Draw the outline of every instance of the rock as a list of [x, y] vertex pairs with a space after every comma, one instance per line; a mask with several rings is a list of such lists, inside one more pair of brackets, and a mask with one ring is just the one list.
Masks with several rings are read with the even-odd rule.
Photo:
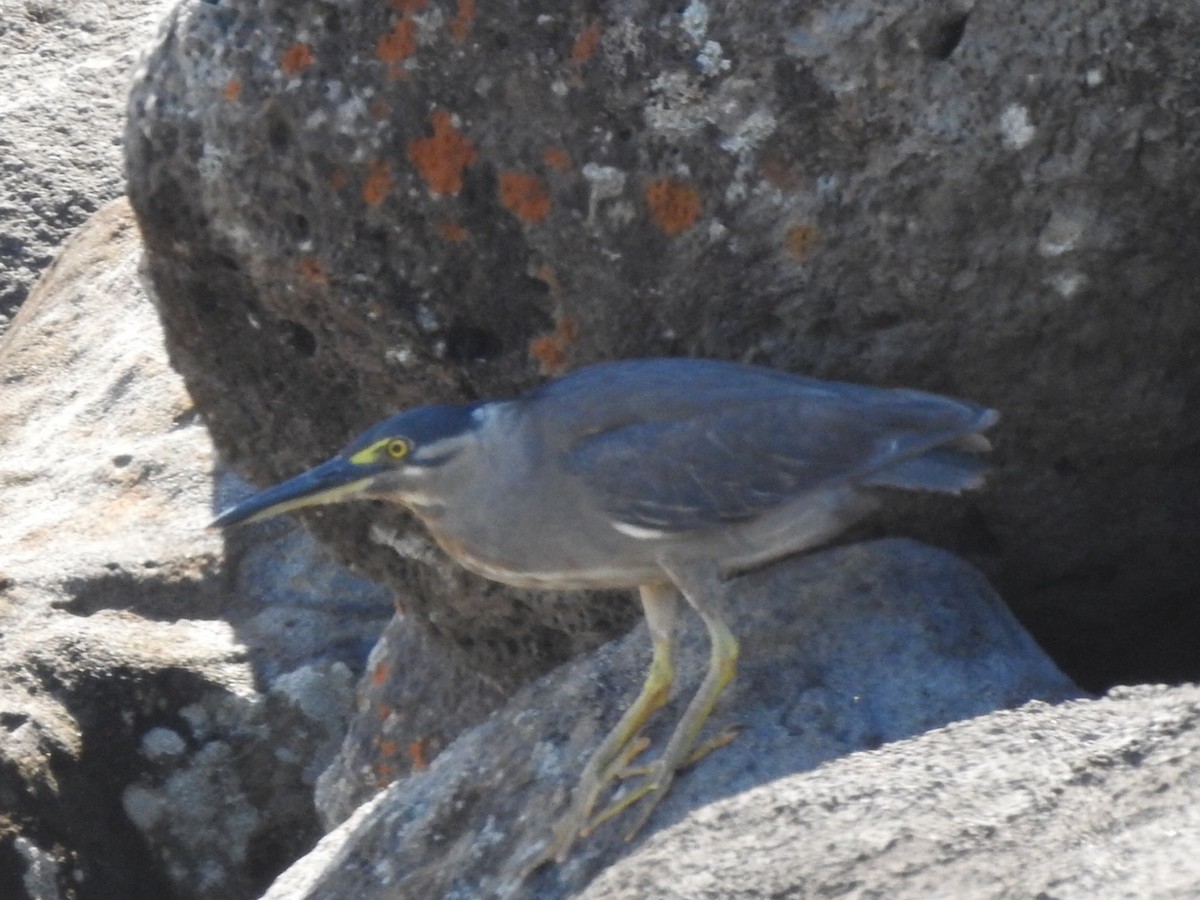
[[[369, 4], [183, 3], [134, 91], [130, 176], [173, 353], [224, 449], [258, 482], [294, 473], [391, 408], [436, 398], [503, 394], [592, 359], [662, 352], [721, 354], [824, 375], [956, 391], [1004, 410], [997, 478], [980, 500], [900, 507], [887, 523], [967, 553], [990, 573], [1055, 654], [1091, 682], [1195, 674], [1194, 568], [1196, 444], [1191, 183], [1195, 182], [1195, 11], [1185, 5], [877, 2], [757, 5], [489, 6], [434, 0]], [[757, 573], [764, 585], [861, 558], [906, 559], [900, 585], [943, 579], [919, 601], [938, 629], [911, 636], [925, 642], [954, 630], [934, 598], [984, 596], [997, 637], [957, 660], [983, 688], [918, 652], [885, 668], [860, 637], [841, 644], [794, 605], [740, 622], [750, 654], [714, 725], [743, 722], [742, 737], [685, 774], [636, 847], [621, 846], [619, 822], [599, 831], [564, 864], [520, 885], [512, 874], [565, 801], [583, 757], [635, 688], [647, 660], [644, 634], [580, 660], [433, 756], [532, 677], [595, 646], [633, 621], [626, 597], [544, 597], [506, 591], [457, 574], [399, 516], [363, 507], [309, 520], [345, 557], [396, 586], [410, 615], [393, 618], [361, 685], [350, 736], [326, 774], [367, 648], [391, 613], [391, 595], [336, 567], [293, 523], [274, 522], [220, 539], [201, 530], [211, 513], [250, 487], [218, 466], [196, 407], [157, 349], [162, 339], [135, 275], [138, 248], [127, 211], [110, 206], [79, 236], [0, 342], [0, 897], [250, 897], [379, 786], [393, 782], [271, 888], [273, 896], [368, 896], [396, 871], [398, 890], [449, 884], [467, 894], [724, 896], [820, 892], [930, 895], [947, 885], [992, 894], [1195, 896], [1195, 688], [1151, 689], [979, 718], [843, 758], [835, 756], [1028, 697], [1072, 693], [966, 568], [911, 545], [871, 544]], [[5, 10], [0, 37], [11, 94], [2, 102], [0, 233], [0, 326], [71, 225], [118, 192], [115, 87], [164, 0], [105, 11], [49, 1]], [[691, 636], [682, 670], [693, 682], [705, 649]], [[870, 634], [904, 634], [886, 606]]]
[[712, 804], [650, 839], [576, 895], [585, 900], [748, 898], [831, 895], [898, 898], [1104, 897], [1191, 898], [1200, 894], [1200, 860], [1189, 850], [1200, 838], [1195, 799], [1200, 788], [1200, 688], [1189, 686], [1121, 688], [1102, 699], [1054, 705], [1039, 703], [966, 721], [870, 752], [851, 755], [812, 772], [791, 776]]
[[129, 77], [139, 54], [175, 0], [132, 0], [111, 6], [60, 0], [5, 3], [0, 28], [0, 52], [6, 89], [0, 104], [0, 255], [0, 333], [67, 237], [104, 203], [122, 195], [123, 115]]
[[170, 882], [173, 896], [223, 898], [256, 896], [273, 873], [318, 836], [312, 808], [312, 785], [340, 744], [352, 695], [352, 675], [345, 665], [338, 663], [298, 670], [278, 679], [265, 692], [211, 693], [177, 710], [180, 732], [159, 726], [142, 733], [139, 750], [144, 769], [121, 792], [122, 809], [141, 833]]
[[[198, 622], [146, 622], [123, 612], [107, 611], [84, 617], [53, 613], [44, 597], [12, 589], [4, 594], [3, 650], [0, 656], [0, 794], [6, 844], [13, 843], [26, 865], [2, 881], [24, 883], [26, 892], [8, 896], [46, 897], [45, 883], [54, 882], [63, 897], [215, 896], [202, 891], [178, 893], [144, 839], [158, 835], [141, 833], [122, 812], [122, 798], [130, 785], [149, 775], [136, 750], [141, 735], [168, 722], [190, 703], [213, 702], [241, 694], [245, 701], [254, 695], [251, 673], [227, 625]], [[230, 821], [231, 805], [210, 803], [194, 808], [194, 819], [204, 819], [205, 834], [220, 833]], [[220, 855], [245, 847], [250, 835], [230, 835]], [[176, 765], [185, 766], [201, 747], [195, 743]], [[228, 767], [229, 780], [242, 781], [245, 769]], [[221, 870], [219, 878], [236, 886], [237, 880]], [[259, 828], [256, 837], [267, 838], [269, 828]], [[293, 816], [288, 825], [304, 821]]]
[[[554, 372], [600, 359], [661, 354], [725, 356], [810, 374], [956, 393], [1000, 409], [995, 478], [978, 499], [898, 504], [878, 533], [902, 531], [966, 555], [990, 576], [1024, 622], [1068, 671], [1093, 687], [1131, 679], [1197, 677], [1199, 570], [1182, 549], [1200, 540], [1200, 414], [1195, 354], [1200, 314], [1191, 299], [1200, 264], [1190, 186], [1200, 173], [1200, 132], [1187, 112], [1200, 104], [1200, 8], [1185, 4], [839, 0], [823, 3], [558, 3], [345, 3], [181, 3], [133, 88], [127, 137], [130, 195], [144, 230], [172, 353], [225, 456], [257, 485], [277, 481], [327, 456], [361, 428], [398, 408], [441, 399], [508, 395]], [[382, 507], [370, 513], [332, 509], [307, 521], [338, 555], [397, 588], [416, 624], [462, 650], [507, 691], [629, 626], [624, 598], [565, 599], [498, 590], [429, 560], [411, 521]]]
[[[1053, 702], [1079, 694], [1015, 621], [978, 572], [948, 554], [909, 541], [890, 540], [836, 549], [790, 560], [731, 581], [722, 602], [742, 645], [740, 671], [710, 724], [714, 735], [735, 724], [741, 728], [734, 742], [705, 756], [675, 783], [632, 852], [654, 844], [654, 832], [707, 815], [708, 805], [860, 749], [874, 748], [945, 724], [1037, 698]], [[498, 713], [462, 736], [433, 761], [428, 770], [396, 783], [361, 808], [275, 883], [263, 900], [317, 897], [566, 897], [584, 888], [598, 872], [629, 852], [619, 820], [597, 829], [562, 866], [544, 868], [522, 884], [518, 872], [545, 841], [589, 753], [636, 692], [650, 659], [645, 627], [525, 689]], [[698, 618], [690, 615], [682, 633], [677, 695], [646, 732], [660, 744], [707, 666], [708, 650]]]
[[332, 763], [318, 779], [314, 798], [325, 830], [331, 830], [384, 787], [415, 771], [420, 771], [463, 731], [481, 721], [509, 698], [503, 690], [483, 676], [462, 651], [432, 639], [426, 631], [414, 627], [406, 616], [396, 616], [388, 623], [373, 650], [358, 691], [356, 706], [344, 742]]
[[334, 567], [294, 524], [244, 533], [228, 545], [204, 528], [214, 509], [212, 445], [181, 381], [167, 363], [157, 316], [138, 279], [141, 244], [126, 201], [107, 204], [64, 249], [0, 341], [0, 488], [5, 498], [0, 540], [0, 897], [33, 897], [251, 897], [320, 836], [312, 788], [341, 743], [353, 704], [352, 686], [375, 636], [393, 611], [388, 594]]

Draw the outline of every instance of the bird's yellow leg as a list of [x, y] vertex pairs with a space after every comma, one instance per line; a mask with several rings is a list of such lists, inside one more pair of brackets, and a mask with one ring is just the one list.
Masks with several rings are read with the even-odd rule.
[[599, 814], [591, 824], [591, 828], [619, 814], [641, 800], [643, 805], [625, 839], [631, 840], [646, 822], [669, 788], [677, 771], [694, 762], [696, 758], [732, 740], [732, 734], [724, 733], [715, 740], [695, 748], [696, 738], [724, 689], [734, 679], [738, 654], [738, 644], [736, 638], [716, 613], [705, 606], [702, 610], [689, 593], [685, 593], [692, 605], [698, 608], [708, 630], [711, 644], [710, 664], [704, 680], [678, 723], [661, 755], [649, 765], [639, 769], [646, 779]]
[[663, 583], [641, 586], [640, 593], [652, 640], [653, 652], [650, 668], [640, 693], [590, 758], [582, 773], [569, 810], [555, 826], [551, 845], [525, 868], [528, 872], [548, 861], [562, 862], [577, 839], [590, 830], [589, 820], [601, 795], [648, 745], [647, 741], [636, 738], [638, 731], [653, 713], [666, 703], [674, 679], [673, 632], [679, 605], [679, 593], [671, 584]]

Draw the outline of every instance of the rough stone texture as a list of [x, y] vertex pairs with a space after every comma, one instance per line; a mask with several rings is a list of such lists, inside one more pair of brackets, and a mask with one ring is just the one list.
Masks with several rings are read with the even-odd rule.
[[206, 898], [254, 897], [279, 869], [320, 835], [313, 813], [312, 785], [340, 743], [352, 694], [352, 675], [343, 663], [327, 664], [300, 669], [277, 679], [259, 694], [248, 683], [240, 694], [208, 692], [194, 702], [176, 706], [165, 723], [146, 728], [138, 736], [138, 756], [128, 761], [130, 769], [141, 768], [121, 792], [121, 808], [150, 848], [156, 868], [167, 878], [172, 896]]
[[1200, 688], [1123, 687], [1104, 699], [1053, 706], [1038, 703], [960, 723], [871, 753], [855, 754], [812, 773], [784, 778], [700, 810], [674, 828], [665, 830], [599, 877], [579, 896], [581, 900], [631, 900], [648, 897], [691, 900], [832, 896], [926, 900], [930, 898], [1146, 898], [1184, 900], [1200, 895], [1200, 811], [1195, 802], [1200, 785]]
[[[5, 500], [0, 555], [0, 898], [252, 897], [320, 834], [311, 794], [317, 777], [336, 752], [351, 712], [353, 680], [393, 605], [385, 592], [332, 567], [325, 555], [293, 525], [245, 532], [225, 549], [219, 536], [203, 530], [214, 506], [212, 446], [180, 379], [167, 363], [159, 321], [137, 278], [141, 246], [127, 202], [106, 205], [68, 245], [0, 340], [0, 489]], [[222, 493], [238, 490], [226, 475]]]
[[[888, 522], [976, 561], [1056, 659], [1087, 684], [1197, 675], [1199, 569], [1190, 560], [1200, 534], [1200, 427], [1197, 198], [1200, 6], [1144, 0], [1059, 4], [1036, 0], [822, 0], [816, 3], [498, 2], [183, 2], [133, 90], [128, 146], [131, 197], [147, 236], [172, 352], [225, 454], [256, 483], [274, 481], [312, 464], [391, 409], [433, 400], [506, 394], [552, 371], [598, 359], [669, 353], [731, 357], [813, 374], [954, 392], [1001, 409], [996, 476], [977, 501], [928, 501]], [[435, 564], [395, 511], [329, 511], [312, 517], [314, 531], [346, 558], [403, 589], [409, 613], [464, 649], [507, 690], [628, 623], [623, 601], [545, 598], [499, 590]]]
[[[46, 597], [9, 586], [0, 599], [0, 752], [0, 881], [6, 898], [175, 897], [172, 884], [136, 827], [122, 813], [122, 793], [139, 775], [137, 746], [142, 733], [173, 723], [179, 709], [193, 703], [254, 694], [251, 673], [227, 626], [212, 622], [149, 623], [111, 610], [83, 618], [53, 612]], [[226, 808], [207, 806], [209, 834], [227, 825]], [[246, 846], [246, 835], [232, 837], [220, 854], [221, 861]], [[230, 768], [229, 777], [237, 782], [244, 773]], [[303, 839], [290, 852], [305, 847]]]
[[0, 102], [0, 291], [0, 333], [69, 234], [104, 203], [122, 194], [123, 116], [130, 73], [137, 57], [175, 0], [0, 0], [0, 79], [6, 87]]
[[318, 781], [314, 798], [325, 830], [331, 830], [380, 789], [414, 771], [420, 771], [466, 728], [477, 724], [506, 701], [507, 693], [479, 673], [478, 667], [457, 648], [435, 640], [404, 616], [395, 616], [387, 625], [368, 659], [367, 672], [359, 686], [355, 711], [341, 749]]
[[[973, 551], [1057, 652], [1092, 647], [1102, 678], [1194, 671], [1191, 555], [1195, 506], [1194, 325], [1187, 317], [1193, 259], [1194, 10], [1184, 5], [806, 4], [773, 61], [747, 32], [789, 8], [728, 6], [559, 5], [534, 22], [503, 4], [457, 20], [447, 0], [377, 5], [364, 25], [350, 3], [263, 5], [278, 27], [257, 30], [240, 2], [184, 6], [184, 26], [226, 17], [246, 68], [234, 91], [225, 43], [189, 44], [196, 66], [175, 104], [136, 121], [140, 141], [183, 123], [178, 153], [155, 163], [157, 216], [145, 212], [170, 303], [212, 300], [190, 337], [188, 307], [164, 307], [177, 328], [174, 350], [246, 471], [262, 480], [292, 473], [389, 408], [434, 396], [501, 392], [537, 379], [526, 350], [547, 370], [604, 356], [668, 351], [717, 353], [844, 377], [952, 389], [1005, 408], [999, 476], [983, 505], [937, 504], [945, 528], [913, 530]], [[247, 487], [225, 472], [210, 498], [212, 450], [188, 398], [156, 349], [161, 339], [133, 274], [136, 252], [126, 213], [109, 209], [73, 247], [0, 348], [0, 898], [248, 897], [317, 834], [308, 793], [346, 713], [348, 681], [391, 601], [326, 563], [300, 530], [277, 522], [220, 540], [198, 526]], [[734, 795], [792, 762], [773, 755], [749, 776], [737, 768], [758, 727], [687, 775], [642, 846], [592, 885], [593, 895], [763, 896], [815, 892], [928, 897], [949, 884], [985, 896], [1196, 896], [1196, 689], [1184, 688], [983, 718]], [[530, 673], [587, 647], [625, 622], [613, 608], [565, 600], [577, 623], [556, 619], [541, 601], [455, 578], [392, 517], [377, 513], [354, 534], [378, 552], [364, 563], [427, 592], [411, 617], [394, 619], [363, 683], [351, 736], [322, 784], [327, 822], [434, 751]], [[582, 707], [617, 711], [647, 659], [642, 635], [564, 673], [606, 680], [563, 684], [580, 709], [533, 688], [521, 698], [537, 709], [511, 724], [500, 714], [410, 781], [395, 785], [288, 876], [334, 895], [394, 862], [391, 825], [403, 826], [417, 878], [445, 878], [538, 837], [602, 727]], [[0, 66], [12, 90], [0, 102], [0, 288], [18, 298], [72, 222], [116, 192], [113, 88], [159, 3], [0, 3]], [[757, 678], [748, 659], [733, 699], [771, 724], [834, 744], [848, 735], [817, 733], [778, 666]], [[621, 853], [616, 825], [526, 887], [556, 897]], [[470, 819], [531, 786], [494, 780], [481, 761], [510, 745], [540, 788], [525, 818]], [[455, 128], [476, 144], [459, 194], [428, 195], [449, 176], [409, 145], [437, 131], [450, 158]], [[293, 162], [326, 159], [333, 182], [289, 208]], [[472, 656], [526, 662], [492, 681]], [[245, 373], [250, 355], [273, 390], [264, 400]], [[789, 664], [811, 677], [815, 633]], [[366, 47], [331, 78], [336, 46]], [[365, 854], [320, 873], [320, 861], [351, 848]], [[892, 671], [909, 688], [929, 657]], [[347, 110], [336, 135], [313, 113]], [[859, 640], [836, 654], [856, 665], [867, 652]], [[473, 633], [469, 616], [484, 606], [496, 611]], [[334, 534], [363, 509], [321, 526]], [[156, 72], [180, 49], [169, 37]], [[286, 229], [310, 228], [303, 250]]]
[[[1056, 700], [1079, 693], [1021, 628], [977, 571], [946, 553], [907, 540], [890, 540], [850, 546], [783, 562], [731, 581], [722, 599], [727, 619], [743, 641], [740, 670], [710, 723], [714, 734], [736, 723], [742, 728], [734, 742], [706, 756], [678, 780], [648, 824], [648, 834], [677, 822], [707, 804], [859, 749], [872, 748], [957, 720], [1036, 698]], [[266, 898], [474, 898], [500, 896], [565, 897], [582, 888], [603, 868], [628, 852], [619, 819], [597, 830], [560, 866], [546, 867], [522, 885], [517, 873], [548, 836], [589, 753], [636, 692], [650, 659], [645, 627], [527, 688], [500, 711], [446, 749], [427, 770], [398, 783], [365, 805], [271, 887]], [[698, 617], [690, 616], [683, 629], [676, 696], [645, 732], [660, 747], [707, 666], [708, 649]]]

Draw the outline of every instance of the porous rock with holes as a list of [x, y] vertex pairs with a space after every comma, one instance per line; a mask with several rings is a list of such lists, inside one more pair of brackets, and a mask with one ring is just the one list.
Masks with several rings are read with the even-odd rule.
[[[550, 9], [517, 2], [186, 2], [180, 3], [132, 90], [127, 141], [130, 194], [143, 228], [172, 353], [225, 456], [257, 484], [304, 470], [390, 411], [419, 403], [510, 394], [562, 369], [609, 357], [681, 354], [731, 357], [814, 375], [919, 387], [980, 400], [1004, 413], [990, 489], [967, 501], [897, 503], [883, 525], [958, 551], [981, 566], [1045, 647], [1084, 685], [1194, 675], [1200, 570], [1190, 563], [1200, 491], [1196, 284], [1197, 132], [1199, 10], [1189, 4], [838, 0], [815, 3], [561, 3]], [[505, 693], [633, 622], [627, 598], [537, 595], [493, 587], [444, 563], [399, 511], [329, 510], [309, 516], [310, 528], [347, 560], [398, 588], [408, 613], [440, 640], [458, 647]]]

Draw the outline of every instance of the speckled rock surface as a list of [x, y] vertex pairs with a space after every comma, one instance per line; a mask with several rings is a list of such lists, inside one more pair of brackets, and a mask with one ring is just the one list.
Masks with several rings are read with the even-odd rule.
[[69, 234], [102, 205], [125, 191], [122, 173], [124, 108], [130, 76], [138, 56], [176, 0], [1, 0], [0, 5], [0, 78], [6, 86], [0, 101], [0, 283], [0, 333]]
[[463, 731], [477, 724], [508, 700], [506, 693], [479, 672], [470, 657], [454, 646], [437, 640], [405, 616], [395, 616], [383, 631], [368, 660], [367, 673], [360, 682], [356, 696], [355, 710], [338, 753], [317, 781], [314, 799], [324, 828], [328, 831], [347, 818], [357, 807], [396, 780], [423, 769]]
[[[1001, 409], [996, 475], [979, 498], [900, 509], [885, 524], [965, 554], [986, 570], [1035, 636], [1086, 684], [1196, 674], [1198, 568], [1189, 559], [1200, 534], [1198, 339], [1198, 138], [1200, 9], [1188, 4], [837, 0], [808, 3], [489, 3], [401, 0], [391, 3], [184, 1], [133, 90], [128, 138], [130, 193], [147, 237], [172, 353], [224, 453], [254, 482], [267, 483], [311, 465], [392, 409], [434, 400], [508, 394], [560, 369], [607, 357], [679, 353], [731, 357], [813, 374], [953, 392]], [[469, 653], [507, 689], [629, 624], [626, 600], [538, 597], [492, 588], [440, 565], [397, 512], [379, 509], [314, 513], [311, 527], [340, 554], [404, 590], [410, 614]]]
[[1200, 838], [1200, 689], [1195, 685], [1159, 686], [1116, 689], [1106, 698], [1050, 706], [1039, 703], [974, 719], [869, 753], [855, 754], [810, 773], [781, 779], [734, 798], [717, 802], [652, 838], [577, 895], [582, 900], [764, 900], [783, 897], [885, 897], [899, 900], [1036, 898], [1143, 898], [1189, 900], [1200, 894], [1200, 859], [1193, 850]]
[[[742, 640], [740, 667], [710, 724], [713, 735], [736, 723], [741, 728], [733, 742], [709, 754], [680, 776], [635, 844], [710, 804], [840, 756], [1035, 698], [1056, 701], [1079, 693], [1019, 626], [978, 572], [945, 552], [904, 540], [884, 540], [791, 559], [729, 582], [722, 601], [726, 618]], [[568, 897], [585, 887], [600, 871], [631, 852], [620, 818], [599, 828], [560, 866], [547, 867], [522, 882], [519, 871], [548, 838], [550, 826], [563, 810], [588, 755], [637, 691], [649, 661], [649, 640], [644, 626], [634, 633], [524, 689], [509, 704], [451, 745], [423, 772], [396, 783], [362, 807], [270, 888], [269, 900], [312, 898], [415, 898]], [[688, 615], [682, 629], [675, 698], [647, 726], [651, 759], [699, 682], [708, 661], [708, 646], [697, 616]]]
[[[107, 203], [67, 245], [0, 340], [0, 719], [0, 896], [8, 900], [121, 900], [253, 897], [320, 833], [312, 792], [319, 773], [334, 758], [353, 708], [353, 682], [393, 606], [387, 593], [335, 567], [297, 525], [282, 523], [226, 541], [203, 528], [214, 512], [214, 456], [208, 436], [177, 373], [167, 364], [159, 320], [137, 274], [142, 245], [127, 202]], [[238, 490], [233, 476], [216, 478], [224, 495]]]

